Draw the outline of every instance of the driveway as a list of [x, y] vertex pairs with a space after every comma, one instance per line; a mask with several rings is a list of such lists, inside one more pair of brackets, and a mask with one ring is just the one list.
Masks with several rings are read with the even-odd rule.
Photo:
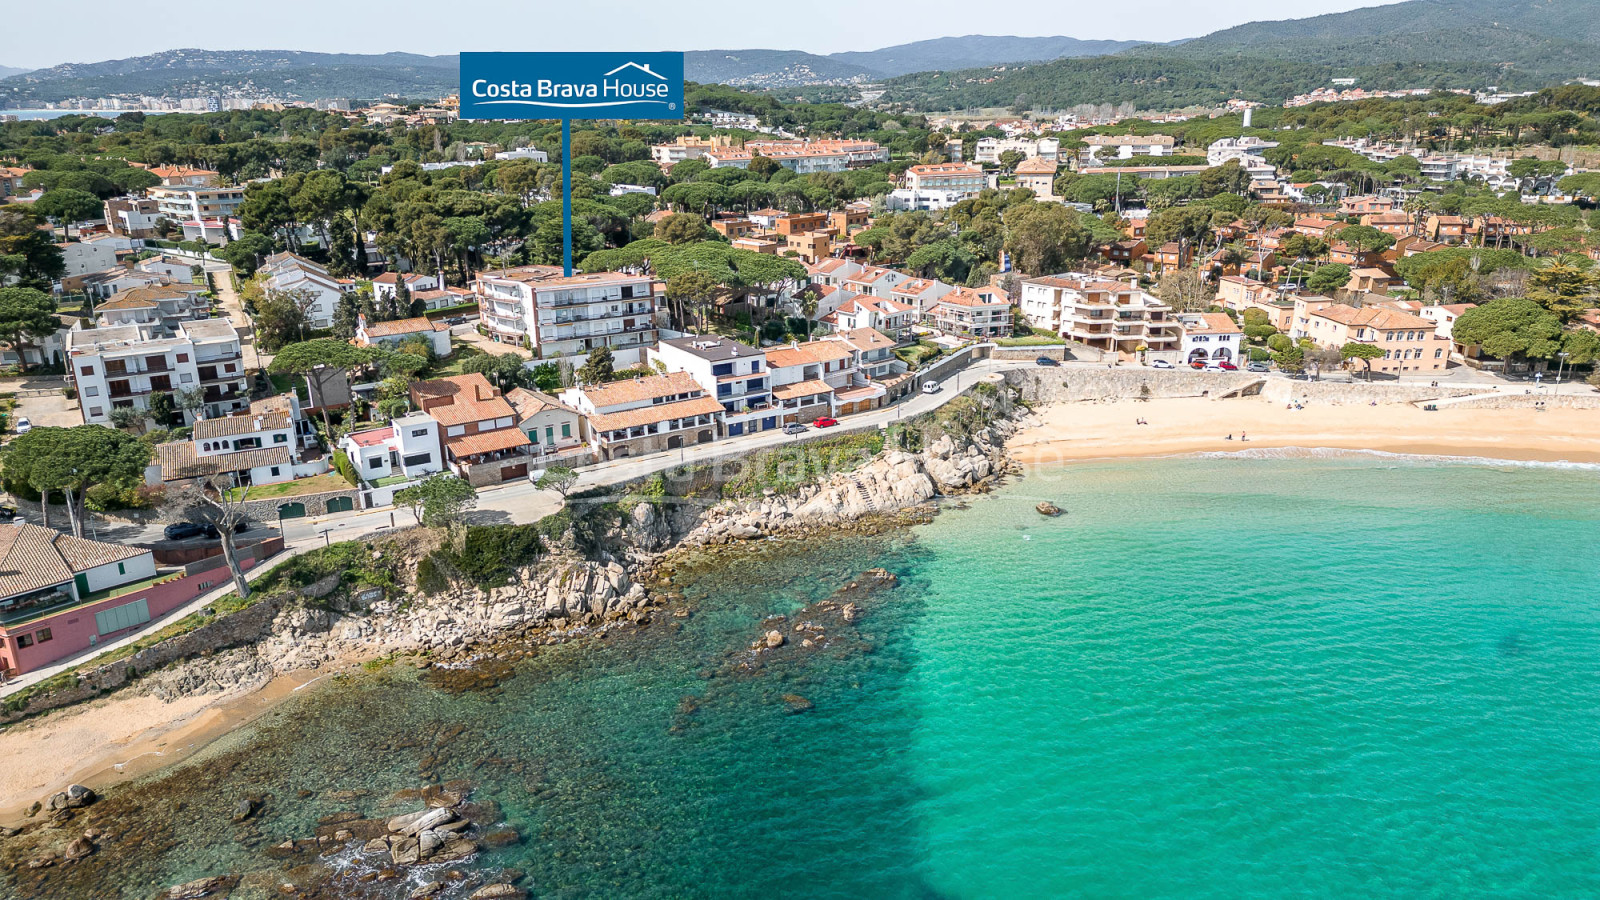
[[14, 392], [17, 405], [13, 415], [13, 421], [19, 417], [27, 417], [33, 426], [40, 427], [45, 426], [68, 427], [83, 424], [78, 401], [67, 399], [61, 391], [67, 382], [63, 376], [43, 376], [24, 379], [7, 379], [15, 384], [5, 389]]
[[504, 355], [509, 354], [518, 356], [524, 359], [533, 359], [532, 352], [516, 345], [495, 342], [477, 332], [475, 327], [469, 327], [459, 333], [452, 328], [452, 340], [458, 340], [464, 343], [469, 344], [486, 353], [494, 355]]

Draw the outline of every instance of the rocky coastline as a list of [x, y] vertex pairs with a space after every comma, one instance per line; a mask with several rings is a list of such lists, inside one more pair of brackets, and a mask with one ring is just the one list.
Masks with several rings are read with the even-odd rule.
[[[249, 624], [238, 627], [227, 648], [164, 662], [157, 645], [119, 666], [81, 673], [75, 690], [89, 697], [116, 689], [162, 698], [239, 696], [293, 671], [354, 667], [364, 661], [398, 659], [413, 665], [445, 689], [472, 689], [541, 646], [648, 626], [654, 617], [688, 615], [671, 577], [680, 553], [735, 551], [740, 542], [849, 531], [875, 532], [927, 519], [939, 498], [987, 490], [1010, 469], [1003, 443], [1015, 430], [1009, 403], [980, 423], [953, 432], [937, 428], [917, 432], [917, 450], [886, 448], [856, 468], [829, 473], [785, 494], [764, 490], [759, 498], [669, 506], [642, 500], [623, 506], [597, 546], [580, 542], [569, 529], [538, 562], [518, 568], [506, 586], [486, 589], [458, 583], [430, 594], [415, 589], [421, 557], [396, 546], [376, 551], [399, 554], [405, 589], [373, 600], [340, 589], [338, 576], [259, 602]], [[437, 785], [423, 790], [456, 803], [430, 806], [417, 814], [440, 819], [411, 830], [356, 815], [272, 852], [312, 854], [359, 839], [372, 851], [380, 841], [396, 867], [472, 856], [476, 838], [493, 830], [493, 816], [460, 811], [467, 785]], [[4, 832], [3, 863], [16, 874], [69, 866], [96, 852], [114, 851], [117, 841], [103, 826], [76, 835], [73, 822], [96, 795], [76, 784], [71, 807], [65, 791]], [[825, 623], [853, 624], [862, 610], [846, 596], [791, 622], [765, 622], [753, 645], [774, 658], [826, 648], [833, 639]], [[163, 897], [227, 896], [233, 882], [210, 879], [174, 886]], [[250, 819], [261, 800], [241, 798], [240, 822]], [[784, 695], [791, 713], [806, 712], [809, 700]], [[482, 897], [520, 896], [509, 883]], [[893, 583], [890, 573], [868, 574], [868, 585]]]

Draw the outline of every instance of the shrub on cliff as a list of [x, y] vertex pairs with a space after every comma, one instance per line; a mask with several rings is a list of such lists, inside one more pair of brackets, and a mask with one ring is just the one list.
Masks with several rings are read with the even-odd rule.
[[[519, 567], [535, 563], [544, 551], [539, 526], [535, 525], [498, 525], [469, 527], [459, 542], [442, 547], [427, 558], [429, 585], [441, 590], [445, 579], [465, 581], [483, 589], [506, 586]], [[419, 565], [418, 580], [420, 589], [429, 590], [422, 585], [423, 571]]]

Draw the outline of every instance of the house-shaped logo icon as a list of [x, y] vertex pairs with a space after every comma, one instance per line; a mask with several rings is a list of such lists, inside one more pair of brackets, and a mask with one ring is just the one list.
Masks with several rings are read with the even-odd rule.
[[636, 69], [660, 80], [665, 81], [667, 77], [656, 72], [651, 69], [648, 64], [642, 64], [630, 61], [611, 70], [605, 73], [604, 77], [609, 77], [630, 68]]

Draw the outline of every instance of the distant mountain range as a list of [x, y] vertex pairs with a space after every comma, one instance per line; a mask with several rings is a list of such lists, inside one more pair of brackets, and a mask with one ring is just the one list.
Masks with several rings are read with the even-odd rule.
[[1172, 45], [1144, 45], [1092, 59], [1061, 59], [1038, 65], [915, 73], [889, 80], [883, 100], [925, 110], [1024, 105], [1040, 108], [1064, 108], [1085, 103], [1131, 103], [1143, 109], [1173, 108], [1234, 98], [1274, 102], [1327, 85], [1332, 77], [1352, 77], [1364, 88], [1445, 87], [1529, 89], [1573, 78], [1600, 76], [1600, 21], [1595, 0], [1410, 0], [1401, 3], [1303, 19], [1251, 23]]
[[0, 79], [2, 79], [18, 75], [24, 74], [30, 70], [24, 68], [20, 68], [4, 66], [0, 66]]
[[[973, 35], [942, 38], [866, 51], [826, 55], [767, 49], [689, 51], [685, 74], [693, 81], [758, 89], [882, 82], [888, 90], [882, 101], [927, 110], [1023, 105], [1057, 109], [1084, 103], [1130, 103], [1145, 109], [1214, 103], [1233, 97], [1273, 102], [1328, 84], [1331, 77], [1354, 77], [1362, 87], [1533, 87], [1575, 77], [1600, 75], [1600, 20], [1594, 0], [1410, 0], [1406, 2], [1305, 19], [1250, 23], [1175, 44]], [[245, 90], [292, 99], [406, 97], [427, 99], [456, 91], [456, 56], [332, 54], [285, 51], [214, 51], [186, 49], [121, 60], [59, 66], [8, 77], [0, 68], [0, 109], [78, 97], [196, 96]]]

